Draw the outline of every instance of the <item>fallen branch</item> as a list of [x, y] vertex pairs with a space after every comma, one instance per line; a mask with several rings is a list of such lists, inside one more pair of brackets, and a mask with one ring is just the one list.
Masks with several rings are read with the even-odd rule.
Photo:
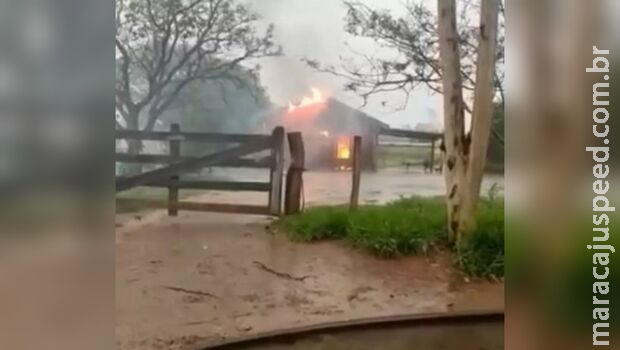
[[313, 277], [308, 275], [299, 277], [293, 276], [287, 273], [284, 273], [276, 271], [268, 267], [262, 263], [257, 261], [255, 261], [252, 263], [261, 269], [267, 272], [275, 275], [278, 277], [287, 279], [297, 281], [303, 282], [306, 279], [311, 277]]
[[174, 291], [189, 294], [195, 295], [204, 296], [215, 298], [219, 298], [215, 295], [207, 292], [194, 290], [191, 290], [183, 288], [171, 286], [160, 286], [163, 288]]

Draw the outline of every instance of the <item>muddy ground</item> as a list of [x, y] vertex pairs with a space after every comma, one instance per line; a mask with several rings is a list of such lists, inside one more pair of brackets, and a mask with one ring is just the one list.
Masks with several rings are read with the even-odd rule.
[[[503, 284], [479, 281], [466, 281], [454, 272], [448, 254], [390, 260], [380, 260], [353, 249], [343, 242], [325, 242], [313, 244], [293, 243], [282, 234], [268, 229], [271, 219], [254, 216], [181, 212], [178, 217], [167, 217], [163, 210], [150, 213], [117, 217], [116, 252], [116, 331], [118, 349], [191, 349], [193, 344], [284, 328], [365, 317], [412, 313], [439, 312], [454, 310], [503, 308]], [[419, 194], [410, 184], [413, 177], [423, 195], [439, 194], [442, 190], [440, 176], [403, 174], [374, 179], [369, 176], [363, 177], [362, 201], [377, 202], [393, 199], [394, 194]], [[346, 174], [306, 174], [306, 192], [309, 205], [340, 202], [347, 196]], [[260, 195], [209, 193], [195, 199], [226, 202], [263, 200]]]

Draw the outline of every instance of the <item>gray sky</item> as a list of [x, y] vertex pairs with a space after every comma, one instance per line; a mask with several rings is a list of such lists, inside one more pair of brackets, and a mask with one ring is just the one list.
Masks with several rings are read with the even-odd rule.
[[[363, 104], [360, 98], [351, 93], [344, 92], [342, 88], [344, 81], [328, 74], [316, 73], [299, 60], [305, 57], [317, 60], [324, 64], [338, 64], [340, 56], [350, 57], [354, 55], [344, 43], [348, 42], [355, 50], [374, 55], [386, 55], [385, 50], [380, 50], [373, 41], [351, 37], [343, 30], [346, 11], [341, 0], [262, 0], [253, 2], [254, 8], [264, 17], [265, 21], [274, 23], [276, 40], [283, 46], [284, 57], [266, 59], [260, 62], [262, 83], [266, 86], [274, 102], [285, 105], [288, 101], [297, 101], [306, 95], [310, 95], [310, 87], [316, 87], [354, 107], [359, 107]], [[404, 102], [404, 95], [398, 92], [373, 96], [363, 111], [395, 127], [400, 127], [434, 120], [441, 125], [441, 96], [431, 95], [426, 89], [421, 88], [410, 95], [407, 107], [403, 110], [395, 110]], [[370, 6], [388, 9], [397, 15], [403, 8], [403, 0], [364, 0]], [[384, 108], [381, 101], [386, 101], [389, 106]]]

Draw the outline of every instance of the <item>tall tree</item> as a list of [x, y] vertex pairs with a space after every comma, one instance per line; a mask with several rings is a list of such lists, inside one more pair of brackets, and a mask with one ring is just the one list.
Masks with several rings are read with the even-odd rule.
[[444, 97], [444, 119], [445, 177], [447, 192], [446, 198], [450, 238], [457, 243], [461, 236], [475, 227], [475, 210], [479, 197], [492, 121], [493, 107], [493, 81], [495, 62], [498, 20], [499, 0], [481, 0], [480, 18], [473, 111], [470, 135], [466, 135], [460, 57], [455, 0], [438, 0], [438, 9], [439, 19], [438, 26], [440, 55], [443, 74], [442, 82]]
[[[458, 1], [462, 8], [457, 12], [456, 0], [438, 0], [438, 11], [434, 11], [421, 2], [410, 1], [406, 3], [404, 15], [398, 17], [387, 11], [377, 10], [357, 1], [345, 1], [347, 16], [346, 29], [351, 35], [373, 39], [390, 53], [383, 57], [370, 56], [357, 52], [353, 59], [343, 59], [340, 67], [326, 66], [314, 60], [305, 60], [309, 65], [317, 70], [345, 78], [347, 82], [345, 88], [358, 94], [365, 100], [378, 93], [397, 91], [404, 92], [407, 97], [411, 91], [421, 86], [444, 95], [444, 154], [449, 230], [451, 239], [456, 241], [461, 234], [475, 227], [475, 208], [478, 200], [492, 124], [493, 100], [497, 99], [503, 106], [503, 71], [504, 51], [503, 22], [498, 15], [504, 12], [503, 2], [499, 0], [482, 0], [480, 9], [476, 9], [473, 2], [465, 0]], [[476, 13], [480, 13], [480, 23], [475, 25], [469, 23]], [[500, 132], [494, 131], [496, 137], [503, 145], [503, 139]], [[471, 124], [468, 129], [466, 114], [471, 114]]]
[[[347, 12], [345, 29], [351, 36], [372, 39], [388, 53], [382, 56], [370, 55], [355, 51], [350, 55], [343, 57], [338, 67], [327, 65], [312, 59], [305, 59], [306, 63], [319, 71], [329, 73], [346, 79], [345, 89], [356, 93], [366, 101], [374, 95], [386, 92], [403, 92], [405, 97], [403, 107], [407, 102], [409, 94], [415, 89], [423, 86], [436, 93], [443, 94], [442, 78], [443, 74], [439, 54], [438, 16], [425, 2], [409, 0], [403, 4], [404, 11], [398, 15], [385, 10], [375, 9], [359, 1], [345, 1]], [[473, 113], [473, 101], [470, 97], [474, 93], [476, 74], [476, 57], [478, 50], [478, 25], [471, 23], [478, 11], [470, 0], [459, 0], [457, 36], [459, 46], [460, 70], [465, 110], [467, 114]], [[502, 104], [504, 99], [504, 4], [500, 1], [497, 42], [495, 61], [497, 68], [494, 73], [495, 98]], [[503, 138], [498, 130], [493, 129], [493, 134], [503, 145]]]
[[[402, 91], [408, 93], [419, 86], [424, 85], [434, 92], [442, 93], [441, 79], [442, 71], [440, 66], [437, 25], [438, 21], [437, 14], [423, 2], [409, 0], [404, 3], [404, 10], [402, 14], [396, 15], [389, 11], [372, 8], [362, 2], [346, 0], [345, 4], [347, 11], [345, 30], [353, 36], [372, 39], [391, 54], [384, 56], [368, 55], [358, 52], [342, 58], [340, 67], [326, 66], [315, 60], [306, 59], [310, 65], [322, 71], [345, 77], [348, 82], [345, 87], [366, 99], [379, 92], [394, 91]], [[460, 46], [461, 70], [464, 90], [473, 92], [475, 83], [475, 58], [477, 51], [477, 25], [470, 23], [477, 11], [470, 0], [460, 0], [458, 38]], [[502, 67], [504, 60], [504, 32], [503, 28], [504, 6], [500, 4], [500, 18], [498, 32], [498, 48], [496, 58], [497, 65]], [[503, 99], [503, 69], [498, 69], [495, 73], [495, 81], [498, 98]]]
[[[116, 80], [117, 128], [152, 130], [159, 118], [176, 100], [180, 92], [192, 83], [200, 80], [234, 78], [229, 73], [244, 63], [249, 64], [256, 58], [280, 54], [280, 48], [273, 43], [273, 25], [261, 31], [257, 23], [259, 17], [247, 4], [234, 0], [116, 0], [117, 13], [116, 44], [117, 73]], [[129, 153], [140, 152], [141, 142], [129, 142]]]

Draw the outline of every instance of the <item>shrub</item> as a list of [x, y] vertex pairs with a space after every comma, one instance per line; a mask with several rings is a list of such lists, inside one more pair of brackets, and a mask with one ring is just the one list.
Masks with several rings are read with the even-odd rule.
[[391, 257], [399, 255], [408, 255], [425, 253], [435, 246], [440, 239], [445, 235], [444, 212], [442, 206], [433, 205], [439, 200], [423, 200], [418, 199], [403, 199], [384, 206], [374, 206], [361, 208], [357, 211], [351, 214], [349, 238], [355, 246], [365, 249], [381, 257]]
[[462, 238], [457, 251], [457, 264], [460, 269], [468, 275], [478, 277], [491, 277], [500, 278], [504, 276], [504, 210], [503, 201], [495, 200], [482, 200], [479, 206], [477, 216], [477, 225], [475, 230]]
[[[356, 247], [366, 250], [380, 257], [387, 258], [403, 255], [425, 254], [436, 247], [447, 246], [445, 238], [447, 237], [445, 204], [442, 197], [425, 198], [413, 197], [400, 199], [382, 206], [376, 205], [361, 206], [355, 211], [349, 211], [347, 207], [316, 207], [307, 209], [304, 213], [283, 219], [281, 223], [289, 235], [294, 239], [304, 241], [313, 241], [325, 239], [347, 239]], [[458, 267], [469, 275], [483, 277], [504, 277], [504, 225], [503, 198], [486, 198], [481, 200], [479, 207], [476, 230], [464, 238], [459, 247], [456, 257]]]
[[294, 239], [304, 241], [314, 241], [324, 239], [332, 239], [347, 238], [357, 247], [367, 250], [381, 257], [389, 257], [427, 252], [444, 233], [444, 220], [445, 216], [442, 201], [438, 198], [429, 199], [415, 198], [408, 198], [392, 202], [384, 206], [360, 206], [357, 211], [350, 212], [347, 207], [316, 207], [307, 209], [304, 213], [283, 219], [281, 223], [290, 236]]
[[284, 219], [281, 223], [290, 236], [294, 239], [302, 241], [313, 241], [327, 239], [336, 239], [343, 238], [347, 235], [349, 228], [349, 221], [347, 209], [343, 207], [315, 207], [308, 209], [303, 213], [293, 216]]

